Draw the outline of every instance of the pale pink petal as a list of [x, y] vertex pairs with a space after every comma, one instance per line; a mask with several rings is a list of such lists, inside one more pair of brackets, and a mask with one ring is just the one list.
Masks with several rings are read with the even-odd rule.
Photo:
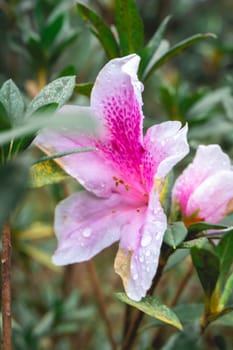
[[[41, 148], [46, 153], [51, 155], [55, 153], [73, 150], [73, 149], [87, 147], [92, 147], [96, 150], [93, 151], [68, 155], [61, 158], [57, 158], [56, 161], [70, 175], [79, 181], [80, 184], [88, 190], [94, 192], [97, 196], [108, 197], [115, 187], [115, 183], [112, 177], [118, 175], [112, 165], [103, 157], [102, 152], [98, 149], [96, 149], [96, 141], [91, 137], [87, 135], [81, 135], [78, 133], [70, 130], [54, 131], [45, 130], [38, 135], [34, 141], [34, 144]], [[64, 114], [66, 117], [68, 112], [76, 113], [85, 117], [86, 113], [90, 113], [90, 108], [82, 107], [64, 106], [59, 112], [60, 117]]]
[[198, 208], [198, 216], [208, 222], [214, 223], [218, 223], [227, 213], [228, 206], [230, 202], [233, 198], [233, 171], [219, 171], [219, 172], [203, 181], [196, 189], [191, 195], [188, 201], [186, 215], [188, 216], [192, 215]]
[[103, 198], [99, 198], [85, 191], [81, 191], [72, 195], [58, 204], [55, 213], [55, 231], [58, 241], [58, 248], [53, 257], [53, 262], [57, 265], [64, 265], [87, 260], [91, 258], [99, 252], [119, 239], [122, 231], [126, 232], [129, 227], [133, 230], [134, 224], [131, 213], [136, 211], [134, 200], [125, 198], [121, 195], [114, 193], [107, 199]]
[[195, 157], [193, 161], [184, 171], [178, 178], [175, 183], [172, 196], [174, 202], [178, 202], [184, 214], [187, 215], [186, 211], [187, 209], [187, 203], [190, 196], [195, 190], [204, 180], [220, 171], [225, 170], [231, 170], [230, 160], [228, 156], [221, 150], [220, 146], [216, 145], [212, 145], [206, 146], [202, 145], [198, 147]]
[[[159, 194], [153, 191], [152, 191], [148, 208], [144, 211], [138, 213], [139, 217], [144, 216], [137, 220], [133, 216], [133, 222], [137, 224], [137, 232], [135, 224], [134, 236], [132, 245], [130, 245], [123, 235], [121, 236], [120, 249], [117, 264], [120, 261], [123, 266], [122, 270], [120, 274], [123, 275], [123, 280], [127, 295], [132, 299], [137, 301], [146, 295], [146, 293], [150, 287], [154, 276], [157, 270], [161, 246], [163, 238], [167, 225], [166, 215], [164, 213], [159, 200]], [[124, 271], [125, 265], [128, 271]], [[115, 263], [115, 269], [116, 267], [116, 261]]]
[[146, 134], [144, 140], [145, 153], [142, 160], [142, 170], [143, 178], [145, 182], [150, 189], [153, 183], [154, 178], [160, 179], [165, 177], [168, 173], [180, 160], [186, 156], [189, 151], [189, 146], [187, 142], [187, 125], [181, 129], [181, 123], [174, 121], [169, 121], [154, 126], [149, 129]]
[[143, 118], [141, 93], [143, 88], [142, 84], [139, 82], [136, 74], [140, 58], [135, 54], [112, 60], [106, 64], [97, 77], [96, 81], [91, 94], [91, 106], [95, 112], [104, 127], [105, 131], [102, 141], [98, 146], [105, 155], [107, 160], [112, 162], [117, 171], [120, 171], [126, 181], [132, 182], [139, 177], [139, 167], [142, 151], [143, 153], [142, 142], [143, 137], [142, 132], [142, 122]]

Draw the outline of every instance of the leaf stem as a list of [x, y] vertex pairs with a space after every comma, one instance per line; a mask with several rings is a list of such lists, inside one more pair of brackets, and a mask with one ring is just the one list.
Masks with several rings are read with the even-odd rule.
[[2, 350], [12, 350], [12, 340], [11, 317], [11, 235], [9, 223], [7, 221], [3, 227], [2, 244], [2, 256], [1, 260], [2, 280], [2, 338]]
[[87, 270], [89, 274], [90, 280], [92, 284], [93, 289], [99, 309], [100, 312], [103, 319], [105, 323], [107, 333], [111, 347], [112, 350], [117, 350], [117, 346], [115, 340], [113, 336], [112, 327], [109, 319], [107, 313], [104, 298], [99, 282], [94, 263], [92, 260], [85, 262]]

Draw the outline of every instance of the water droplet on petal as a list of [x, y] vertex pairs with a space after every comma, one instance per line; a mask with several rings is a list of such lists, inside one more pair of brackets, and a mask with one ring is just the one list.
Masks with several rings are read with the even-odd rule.
[[145, 253], [146, 256], [149, 257], [151, 253], [150, 250], [147, 250]]
[[151, 243], [152, 237], [148, 235], [144, 235], [142, 238], [141, 242], [141, 246], [145, 247], [149, 245]]
[[92, 233], [92, 229], [90, 228], [85, 228], [82, 233], [83, 236], [87, 238], [88, 236], [89, 238]]
[[139, 274], [135, 273], [132, 275], [133, 280], [137, 280], [138, 279], [138, 275]]

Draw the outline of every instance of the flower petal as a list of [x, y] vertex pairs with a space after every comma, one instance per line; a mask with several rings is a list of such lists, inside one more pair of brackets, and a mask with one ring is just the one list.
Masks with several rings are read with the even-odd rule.
[[[88, 190], [93, 192], [98, 196], [106, 197], [110, 195], [115, 184], [112, 178], [117, 173], [108, 162], [103, 157], [100, 151], [96, 149], [95, 151], [81, 153], [77, 153], [69, 155], [56, 159], [56, 162], [70, 175], [79, 181], [80, 184]], [[95, 148], [95, 141], [92, 137], [85, 135], [81, 135], [70, 130], [66, 131], [49, 131], [45, 130], [36, 137], [34, 144], [41, 148], [45, 153], [50, 154], [67, 151], [77, 148], [87, 147], [91, 147]], [[64, 106], [59, 112], [60, 116], [66, 115], [71, 112], [80, 115], [88, 113], [90, 114], [90, 108], [86, 107], [82, 107]]]
[[121, 237], [120, 246], [115, 262], [115, 266], [116, 272], [120, 274], [123, 280], [124, 286], [128, 296], [132, 299], [138, 301], [147, 294], [146, 293], [150, 287], [154, 276], [157, 270], [161, 246], [163, 238], [167, 225], [166, 215], [164, 213], [159, 200], [159, 194], [153, 190], [150, 197], [149, 207], [147, 209], [142, 220], [142, 225], [140, 226], [138, 221], [137, 235], [135, 230], [134, 249], [129, 249], [129, 245], [125, 245], [124, 241]]
[[115, 168], [123, 174], [126, 181], [132, 180], [136, 177], [138, 180], [139, 172], [139, 167], [141, 155], [143, 151], [142, 144], [142, 125], [143, 115], [141, 107], [142, 103], [141, 94], [143, 87], [138, 80], [136, 75], [140, 57], [134, 54], [125, 57], [112, 60], [102, 69], [97, 78], [91, 94], [91, 106], [98, 116], [105, 129], [104, 137], [102, 141], [98, 146], [104, 152], [106, 159], [113, 162]]
[[133, 200], [126, 200], [123, 196], [116, 193], [112, 194], [108, 199], [103, 198], [99, 198], [85, 191], [75, 193], [58, 204], [55, 213], [55, 232], [58, 239], [58, 248], [53, 257], [53, 260], [56, 265], [64, 265], [87, 260], [91, 258], [99, 252], [119, 239], [122, 231], [127, 229], [131, 220], [130, 210], [136, 210]]
[[169, 121], [154, 126], [149, 129], [146, 134], [144, 140], [144, 146], [146, 151], [143, 158], [142, 165], [142, 172], [145, 182], [149, 185], [149, 189], [152, 187], [155, 176], [158, 179], [164, 178], [172, 168], [174, 166], [183, 158], [184, 158], [189, 151], [189, 146], [187, 142], [187, 125], [181, 129], [181, 123], [174, 121]]
[[223, 217], [227, 215], [228, 209], [228, 205], [233, 198], [233, 171], [219, 171], [218, 173], [208, 178], [200, 184], [197, 188], [191, 195], [188, 201], [186, 215], [189, 216], [193, 214], [199, 208], [198, 217], [203, 218], [206, 222], [216, 223], [220, 222]]
[[188, 215], [187, 210], [187, 204], [190, 196], [204, 180], [224, 169], [226, 171], [231, 169], [230, 160], [228, 156], [221, 150], [220, 146], [216, 145], [210, 145], [208, 146], [200, 145], [197, 150], [196, 154], [192, 162], [184, 171], [178, 178], [175, 183], [172, 196], [174, 201], [178, 202], [183, 212], [186, 216]]

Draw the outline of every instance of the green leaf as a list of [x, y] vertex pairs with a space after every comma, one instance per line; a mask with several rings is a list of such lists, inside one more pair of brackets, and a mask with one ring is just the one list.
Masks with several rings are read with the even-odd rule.
[[220, 230], [228, 228], [226, 227], [228, 226], [217, 224], [213, 224], [205, 222], [198, 222], [194, 224], [191, 224], [189, 227], [189, 232], [196, 233], [208, 230]]
[[165, 212], [168, 217], [169, 217], [171, 208], [171, 194], [174, 183], [174, 175], [173, 171], [170, 171], [168, 175], [166, 176], [160, 195], [160, 201]]
[[[180, 304], [172, 308], [172, 309], [182, 323], [184, 325], [195, 322], [195, 321], [199, 321], [201, 317], [203, 314], [204, 309], [204, 305], [203, 304], [195, 303], [191, 303], [189, 304]], [[141, 330], [142, 331], [149, 328], [164, 325], [161, 321], [156, 320], [152, 320], [152, 321], [145, 325]]]
[[96, 121], [93, 117], [85, 112], [85, 113], [77, 115], [78, 114], [67, 113], [65, 118], [56, 118], [56, 113], [51, 116], [50, 114], [44, 114], [35, 118], [29, 118], [26, 124], [11, 130], [2, 132], [0, 134], [0, 146], [10, 142], [13, 139], [22, 137], [27, 135], [31, 135], [39, 130], [43, 128], [51, 129], [55, 128], [58, 129], [64, 127], [73, 131], [82, 132], [87, 132], [89, 133], [94, 132], [97, 126]]
[[68, 46], [69, 46], [78, 38], [79, 34], [79, 33], [76, 32], [71, 34], [68, 37], [58, 43], [56, 43], [56, 46], [52, 48], [51, 52], [50, 53], [49, 62], [52, 64], [57, 61]]
[[31, 258], [39, 263], [44, 266], [49, 268], [54, 271], [61, 271], [61, 269], [59, 266], [55, 266], [52, 262], [51, 259], [51, 255], [44, 251], [43, 251], [35, 246], [32, 245], [28, 243], [22, 243], [18, 246], [19, 248], [19, 250], [27, 255]]
[[216, 247], [215, 251], [218, 256], [220, 260], [221, 267], [220, 272], [220, 281], [221, 285], [224, 285], [225, 281], [225, 279], [233, 262], [233, 230], [230, 231], [225, 233], [219, 243]]
[[144, 298], [139, 302], [134, 301], [128, 298], [126, 294], [124, 293], [116, 293], [116, 295], [117, 299], [125, 303], [134, 307], [148, 315], [157, 319], [176, 328], [180, 330], [182, 330], [183, 327], [175, 313], [169, 308], [165, 305], [160, 302], [157, 298], [153, 296], [149, 296]]
[[28, 159], [24, 158], [19, 158], [15, 160], [8, 163], [4, 166], [0, 167], [0, 194], [1, 192], [0, 201], [0, 229], [6, 221], [10, 217], [18, 202], [22, 197], [26, 189], [27, 185], [28, 176], [29, 168], [29, 163]]
[[160, 57], [157, 59], [146, 73], [146, 76], [144, 73], [143, 79], [145, 80], [149, 78], [159, 67], [169, 61], [173, 58], [180, 54], [186, 49], [196, 43], [203, 40], [211, 38], [216, 38], [215, 34], [210, 33], [206, 33], [208, 34], [197, 34], [186, 39], [182, 41], [175, 45]]
[[181, 244], [179, 247], [180, 248], [190, 249], [194, 247], [201, 248], [207, 244], [208, 243], [208, 239], [205, 237], [199, 237], [201, 238], [197, 238], [192, 240], [186, 241], [182, 243]]
[[185, 324], [192, 322], [193, 322], [196, 320], [200, 320], [204, 310], [204, 305], [202, 304], [195, 303], [192, 303], [188, 304], [180, 304], [174, 307], [173, 310], [184, 325]]
[[139, 74], [138, 72], [139, 77], [143, 76], [143, 74], [147, 66], [154, 55], [160, 44], [162, 39], [168, 23], [171, 17], [172, 16], [167, 16], [160, 25], [155, 33], [148, 43], [143, 49], [141, 53], [141, 60], [139, 68]]
[[164, 270], [165, 272], [168, 271], [185, 259], [189, 254], [190, 253], [188, 249], [176, 249], [169, 258]]
[[36, 187], [41, 187], [45, 185], [57, 183], [70, 177], [54, 160], [55, 159], [63, 157], [67, 155], [92, 151], [96, 150], [93, 148], [78, 148], [75, 149], [46, 156], [40, 159], [31, 167], [30, 172], [30, 186], [35, 188]]
[[233, 272], [229, 277], [224, 285], [224, 289], [222, 293], [220, 301], [220, 305], [225, 306], [232, 295], [233, 287]]
[[79, 94], [89, 97], [90, 97], [91, 91], [93, 87], [94, 84], [92, 83], [85, 83], [83, 84], [76, 84], [75, 89], [74, 91]]
[[182, 333], [177, 333], [173, 334], [165, 344], [165, 345], [161, 347], [161, 350], [203, 350], [202, 337], [200, 337], [200, 331], [199, 326], [196, 322], [195, 324], [191, 324], [187, 325]]
[[10, 129], [11, 127], [10, 119], [9, 118], [6, 110], [4, 106], [0, 100], [0, 131]]
[[68, 101], [72, 94], [75, 86], [75, 76], [67, 76], [65, 77], [59, 78], [53, 81], [43, 88], [37, 96], [32, 100], [28, 106], [27, 111], [27, 116], [31, 115], [36, 111], [43, 106], [50, 104], [57, 103], [59, 108], [60, 107]]
[[28, 40], [26, 44], [27, 50], [28, 50], [30, 55], [34, 60], [37, 64], [37, 66], [42, 66], [46, 64], [47, 62], [47, 57], [46, 57], [38, 37], [34, 35], [31, 35]]
[[188, 231], [183, 222], [176, 222], [174, 223], [169, 225], [165, 233], [164, 238], [164, 242], [170, 246], [174, 249], [186, 238]]
[[0, 101], [4, 107], [7, 113], [12, 126], [16, 126], [21, 124], [22, 123], [22, 119], [24, 116], [24, 102], [20, 92], [18, 88], [12, 80], [10, 79], [3, 84], [0, 90]]
[[68, 178], [69, 178], [69, 176], [58, 164], [51, 160], [47, 161], [33, 165], [30, 170], [30, 187], [35, 188], [41, 187], [47, 185], [60, 182]]
[[107, 57], [111, 59], [111, 58], [118, 57], [119, 55], [119, 48], [116, 40], [111, 30], [99, 16], [92, 10], [84, 5], [80, 3], [77, 6], [79, 12], [83, 18], [84, 20], [88, 20], [92, 25], [93, 27], [92, 31], [94, 35], [98, 38], [102, 45], [106, 53]]
[[218, 279], [220, 271], [220, 261], [217, 255], [216, 255], [212, 252], [209, 250], [195, 247], [191, 249], [191, 253], [192, 259], [201, 283], [205, 293], [208, 298], [210, 298], [215, 289]]
[[51, 47], [59, 34], [62, 28], [64, 21], [64, 15], [60, 15], [57, 17], [42, 30], [41, 37], [41, 43], [44, 48], [47, 49]]
[[50, 238], [54, 236], [54, 231], [52, 226], [41, 222], [34, 222], [33, 224], [25, 229], [18, 231], [15, 232], [15, 229], [14, 231], [16, 236], [15, 239], [18, 240], [35, 240], [47, 238]]
[[116, 17], [116, 25], [119, 36], [120, 43], [120, 47], [122, 55], [126, 55], [132, 53], [139, 53], [143, 46], [144, 42], [144, 33], [143, 22], [136, 5], [135, 0], [116, 0], [116, 11], [115, 9]]
[[207, 114], [220, 103], [224, 103], [223, 102], [225, 98], [226, 97], [230, 95], [230, 88], [228, 87], [224, 87], [218, 89], [214, 91], [212, 91], [206, 94], [192, 106], [189, 110], [187, 114], [187, 120], [190, 121], [194, 120], [198, 116], [202, 116]]

